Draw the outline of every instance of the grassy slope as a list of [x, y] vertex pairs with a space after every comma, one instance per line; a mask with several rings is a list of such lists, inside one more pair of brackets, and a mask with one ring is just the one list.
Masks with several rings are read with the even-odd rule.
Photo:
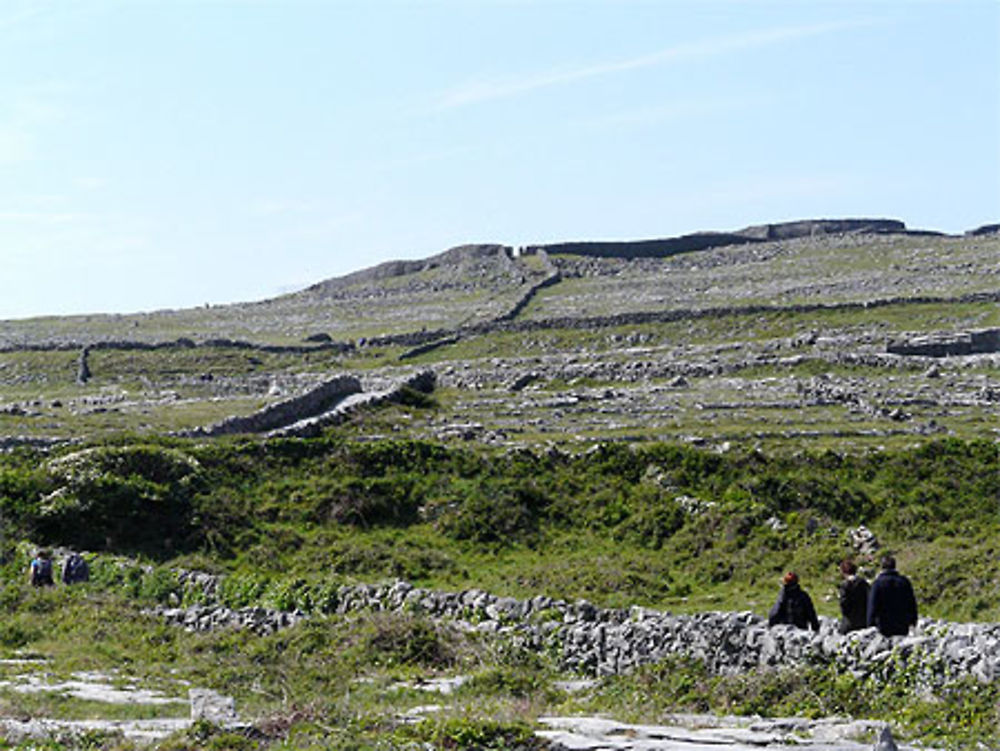
[[[587, 710], [656, 723], [675, 710], [822, 715], [844, 713], [890, 721], [915, 737], [970, 746], [990, 738], [996, 718], [996, 687], [959, 686], [934, 697], [902, 676], [885, 685], [820, 668], [741, 679], [707, 675], [697, 664], [676, 663], [605, 681], [580, 696], [556, 688], [557, 668], [549, 659], [458, 633], [415, 616], [361, 615], [323, 619], [267, 638], [235, 633], [196, 635], [163, 626], [139, 610], [176, 592], [167, 568], [178, 565], [229, 572], [226, 603], [310, 608], [311, 595], [338, 582], [406, 578], [420, 585], [455, 590], [473, 586], [521, 597], [539, 593], [615, 606], [642, 604], [682, 611], [712, 609], [767, 610], [785, 568], [797, 568], [823, 614], [835, 615], [834, 566], [847, 550], [845, 527], [867, 522], [913, 578], [925, 615], [966, 619], [1000, 620], [1000, 607], [990, 595], [1000, 584], [996, 514], [1000, 493], [996, 444], [949, 440], [906, 451], [865, 454], [724, 454], [666, 445], [610, 446], [579, 458], [542, 453], [480, 451], [407, 441], [353, 442], [354, 424], [311, 441], [121, 442], [42, 460], [32, 452], [9, 453], [0, 460], [0, 500], [8, 535], [124, 552], [161, 563], [152, 574], [98, 559], [92, 585], [34, 593], [22, 583], [27, 549], [7, 550], [0, 649], [44, 656], [48, 674], [116, 670], [182, 697], [185, 682], [229, 692], [280, 748], [366, 748], [421, 739], [439, 748], [484, 748], [496, 735], [524, 733], [538, 715]], [[415, 727], [396, 724], [395, 713], [429, 701], [397, 681], [442, 674], [475, 676], [443, 713]], [[24, 715], [109, 716], [104, 708], [0, 693], [0, 711]], [[241, 740], [196, 727], [190, 747], [244, 748]], [[400, 419], [383, 410], [358, 420]], [[418, 413], [418, 408], [390, 407], [389, 413]], [[59, 504], [43, 500], [62, 487]], [[676, 498], [698, 499], [681, 510]], [[131, 717], [150, 710], [113, 710]]]
[[[954, 396], [973, 398], [996, 382], [995, 363], [941, 361], [942, 379], [928, 382], [923, 362], [888, 370], [830, 362], [820, 346], [796, 365], [762, 365], [672, 388], [664, 382], [541, 381], [514, 398], [505, 381], [533, 358], [637, 360], [729, 357], [765, 349], [801, 333], [870, 338], [874, 350], [900, 331], [953, 331], [1000, 325], [998, 305], [976, 303], [769, 313], [601, 329], [550, 329], [469, 337], [413, 361], [440, 370], [483, 369], [485, 382], [476, 388], [442, 385], [434, 407], [394, 406], [362, 413], [352, 422], [312, 441], [221, 440], [202, 444], [156, 438], [161, 432], [250, 411], [267, 402], [270, 383], [343, 371], [392, 377], [401, 347], [291, 355], [214, 348], [91, 353], [92, 382], [76, 385], [76, 352], [0, 352], [0, 396], [27, 413], [0, 412], [0, 435], [85, 435], [111, 458], [88, 458], [74, 475], [52, 463], [79, 446], [39, 455], [29, 450], [0, 455], [0, 501], [7, 547], [18, 537], [140, 556], [149, 561], [227, 572], [269, 604], [293, 602], [321, 583], [403, 577], [421, 585], [456, 590], [474, 586], [521, 597], [539, 593], [615, 606], [642, 604], [678, 611], [768, 609], [782, 571], [797, 568], [822, 613], [835, 616], [835, 563], [848, 551], [844, 531], [862, 522], [870, 526], [915, 582], [924, 614], [957, 619], [1000, 621], [997, 511], [1000, 505], [995, 406], [913, 407], [914, 423], [933, 419], [954, 437], [922, 436], [840, 406], [778, 408], [764, 404], [819, 375], [886, 398], [943, 384]], [[164, 628], [138, 611], [170, 590], [110, 575], [87, 590], [31, 593], [19, 579], [25, 560], [14, 558], [5, 578], [0, 649], [43, 653], [56, 673], [117, 667], [174, 690], [182, 679], [228, 691], [286, 747], [363, 748], [425, 739], [440, 747], [487, 747], [489, 733], [519, 732], [541, 712], [606, 711], [657, 721], [668, 711], [848, 713], [890, 720], [924, 739], [990, 743], [998, 706], [995, 687], [927, 698], [914, 686], [860, 686], [838, 675], [767, 676], [751, 686], [678, 664], [607, 682], [581, 697], [554, 689], [554, 667], [543, 660], [458, 636], [419, 619], [337, 618], [267, 639], [231, 634], [199, 636]], [[899, 294], [956, 294], [997, 288], [995, 272], [982, 264], [996, 255], [998, 239], [881, 239], [843, 243], [838, 257], [827, 256], [829, 243], [789, 243], [769, 255], [717, 253], [670, 260], [657, 270], [621, 263], [622, 277], [574, 278], [540, 293], [526, 310], [527, 319], [638, 309], [867, 299], [867, 288]], [[92, 317], [3, 323], [3, 339], [229, 337], [290, 344], [320, 330], [338, 338], [461, 323], [505, 309], [522, 291], [491, 281], [458, 297], [430, 272], [418, 300], [400, 279], [385, 287], [390, 300], [358, 306], [367, 288], [345, 303], [293, 297], [266, 304], [122, 317]], [[482, 681], [451, 701], [452, 710], [414, 731], [390, 721], [395, 709], [428, 702], [419, 692], [393, 687], [396, 678], [442, 672], [475, 673]], [[441, 426], [474, 421], [532, 448], [529, 453], [434, 437]], [[597, 419], [586, 399], [577, 407], [543, 407], [546, 398], [618, 390], [616, 426]], [[94, 713], [96, 708], [32, 701], [6, 692], [0, 698], [7, 714]], [[580, 449], [607, 440], [638, 442], [635, 451], [616, 445], [578, 458], [548, 452], [553, 443]], [[175, 747], [246, 748], [206, 730]], [[724, 454], [677, 445], [694, 433], [731, 446]], [[846, 256], [872, 287], [846, 277]], [[694, 512], [679, 508], [680, 497], [697, 498]], [[741, 399], [749, 403], [736, 409], [717, 406]]]

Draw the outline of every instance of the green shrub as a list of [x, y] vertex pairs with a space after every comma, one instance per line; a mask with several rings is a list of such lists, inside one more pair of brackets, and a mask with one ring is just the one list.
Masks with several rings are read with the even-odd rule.
[[94, 550], [113, 548], [162, 554], [181, 548], [186, 544], [191, 533], [191, 500], [199, 485], [199, 467], [196, 461], [177, 450], [145, 445], [95, 447], [57, 458], [48, 464], [47, 471], [57, 489], [40, 503], [34, 523], [43, 539], [68, 543], [75, 547]]
[[685, 521], [685, 516], [683, 511], [673, 498], [666, 496], [660, 489], [646, 484], [639, 487], [630, 500], [629, 505], [630, 512], [627, 518], [620, 526], [618, 531], [619, 537], [633, 541], [644, 547], [659, 549], [682, 527]]
[[503, 666], [496, 666], [477, 673], [461, 686], [461, 694], [467, 694], [489, 696], [506, 696], [525, 699], [533, 697], [540, 697], [545, 700], [553, 700], [557, 695], [546, 678], [535, 669], [516, 668]]
[[205, 720], [199, 720], [183, 731], [157, 745], [157, 751], [253, 751], [259, 747], [257, 743], [245, 736], [222, 728]]
[[443, 668], [455, 663], [456, 657], [453, 647], [443, 636], [439, 625], [432, 621], [418, 616], [390, 613], [377, 615], [371, 619], [365, 643], [365, 650], [373, 664], [391, 666], [418, 666], [430, 668]]
[[513, 721], [505, 722], [491, 719], [472, 717], [456, 717], [452, 716], [441, 719], [427, 719], [418, 724], [414, 732], [417, 737], [433, 744], [434, 748], [474, 751], [492, 749], [522, 749], [526, 751], [543, 748], [548, 744], [534, 736], [533, 728], [525, 722]]
[[20, 649], [39, 638], [43, 633], [43, 623], [37, 622], [32, 626], [19, 621], [2, 621], [0, 625], [0, 646], [7, 649]]
[[456, 507], [441, 516], [441, 527], [445, 533], [457, 540], [464, 540], [479, 544], [504, 545], [516, 542], [536, 542], [539, 531], [542, 515], [548, 504], [547, 498], [532, 485], [530, 481], [511, 479], [456, 484], [452, 487], [460, 493], [459, 497], [450, 501]]

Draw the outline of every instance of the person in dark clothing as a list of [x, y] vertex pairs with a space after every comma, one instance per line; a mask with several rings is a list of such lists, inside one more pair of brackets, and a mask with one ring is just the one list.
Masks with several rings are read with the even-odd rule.
[[843, 579], [839, 588], [839, 604], [842, 617], [839, 626], [839, 630], [841, 634], [865, 628], [868, 624], [867, 617], [867, 609], [870, 586], [867, 580], [857, 574], [857, 566], [853, 561], [846, 559], [840, 563], [840, 569]]
[[768, 620], [769, 626], [781, 624], [790, 624], [802, 629], [809, 627], [814, 631], [819, 631], [819, 623], [817, 615], [810, 597], [800, 586], [797, 574], [789, 571], [784, 577], [781, 591], [775, 604], [771, 609]]
[[51, 553], [47, 550], [39, 550], [29, 566], [29, 579], [32, 586], [37, 587], [42, 587], [53, 586], [54, 583], [53, 578]]
[[882, 570], [871, 586], [868, 601], [867, 625], [876, 626], [884, 636], [896, 636], [908, 634], [910, 627], [916, 624], [918, 617], [916, 599], [910, 581], [896, 570], [896, 561], [892, 555], [886, 555], [882, 561]]
[[67, 557], [64, 563], [62, 571], [62, 582], [67, 585], [89, 581], [89, 566], [81, 554], [74, 552]]

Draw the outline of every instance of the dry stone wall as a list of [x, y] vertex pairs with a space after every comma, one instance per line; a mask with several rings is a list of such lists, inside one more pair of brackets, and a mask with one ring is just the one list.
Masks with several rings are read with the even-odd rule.
[[361, 382], [356, 376], [340, 375], [326, 381], [304, 394], [276, 403], [245, 417], [236, 416], [230, 417], [212, 425], [181, 433], [185, 437], [217, 436], [238, 433], [256, 433], [276, 429], [297, 422], [307, 415], [314, 415], [326, 410], [347, 396], [361, 391]]
[[[472, 589], [460, 592], [441, 592], [417, 588], [403, 581], [378, 585], [344, 585], [329, 598], [322, 612], [342, 614], [363, 611], [411, 612], [457, 621], [469, 629], [509, 638], [528, 648], [557, 652], [565, 668], [592, 675], [618, 674], [674, 655], [704, 662], [712, 671], [731, 674], [793, 666], [835, 664], [858, 675], [872, 675], [888, 678], [898, 671], [908, 671], [926, 685], [940, 686], [966, 675], [985, 682], [1000, 679], [1000, 624], [953, 623], [922, 618], [910, 636], [885, 638], [872, 628], [841, 636], [833, 619], [822, 617], [819, 633], [786, 626], [769, 627], [764, 617], [751, 612], [709, 612], [683, 616], [645, 608], [603, 609], [585, 601], [571, 602], [544, 596], [521, 600]], [[229, 609], [221, 606], [201, 605], [191, 608], [162, 608], [157, 611], [167, 622], [193, 630], [244, 628], [263, 634], [294, 625], [309, 615], [300, 611], [286, 612], [261, 608]], [[187, 571], [182, 577], [186, 585], [210, 600], [219, 587], [217, 577]]]
[[313, 437], [319, 435], [323, 428], [339, 423], [359, 409], [398, 400], [407, 388], [424, 393], [429, 393], [434, 390], [436, 382], [435, 372], [428, 370], [423, 370], [402, 378], [386, 388], [381, 390], [349, 394], [331, 409], [316, 415], [306, 416], [268, 432], [267, 437]]
[[887, 349], [888, 353], [910, 356], [943, 357], [1000, 352], [1000, 329], [986, 329], [981, 330], [951, 333], [910, 334], [888, 344]]
[[876, 219], [853, 219], [831, 220], [819, 219], [757, 225], [733, 232], [702, 232], [668, 238], [638, 241], [600, 242], [571, 242], [526, 247], [524, 253], [535, 253], [543, 251], [553, 254], [563, 254], [600, 257], [637, 258], [651, 257], [660, 258], [678, 254], [728, 246], [842, 233], [887, 234], [939, 234], [908, 231], [904, 223], [898, 220]]

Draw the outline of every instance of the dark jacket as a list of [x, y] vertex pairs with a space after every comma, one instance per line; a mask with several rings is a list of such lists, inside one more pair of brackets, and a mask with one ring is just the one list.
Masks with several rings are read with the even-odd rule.
[[841, 582], [839, 590], [839, 603], [842, 616], [839, 628], [841, 634], [865, 628], [868, 624], [867, 613], [868, 600], [870, 592], [870, 585], [863, 577], [852, 576]]
[[52, 562], [50, 558], [35, 557], [30, 564], [30, 580], [32, 585], [36, 587], [51, 586], [54, 584], [52, 572]]
[[789, 584], [782, 587], [777, 600], [770, 612], [768, 622], [770, 626], [781, 624], [790, 624], [802, 629], [809, 627], [814, 631], [819, 631], [819, 624], [816, 612], [810, 597], [798, 584]]
[[918, 617], [916, 600], [912, 586], [909, 580], [895, 570], [883, 570], [872, 584], [869, 595], [867, 622], [868, 626], [876, 626], [883, 635], [888, 636], [906, 635], [910, 627], [916, 624]]

